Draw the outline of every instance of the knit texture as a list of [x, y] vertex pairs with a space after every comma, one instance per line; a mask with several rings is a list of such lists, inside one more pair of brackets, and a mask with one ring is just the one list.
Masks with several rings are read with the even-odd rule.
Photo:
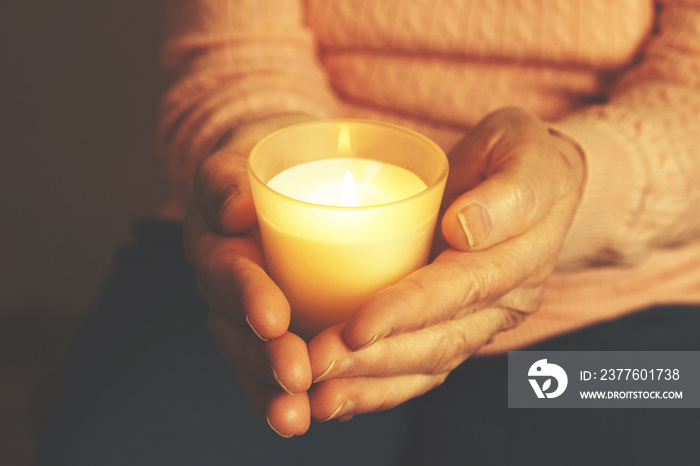
[[234, 0], [172, 0], [170, 4], [163, 64], [171, 84], [162, 104], [158, 150], [174, 187], [171, 204], [182, 210], [190, 194], [194, 169], [225, 131], [244, 121], [281, 112], [304, 111], [321, 117], [344, 116], [381, 119], [411, 127], [431, 137], [448, 151], [467, 130], [493, 109], [513, 105], [529, 108], [581, 147], [585, 154], [589, 173], [584, 198], [561, 255], [567, 260], [581, 259], [583, 269], [556, 273], [547, 284], [542, 308], [515, 329], [498, 335], [482, 352], [503, 351], [658, 303], [700, 301], [700, 216], [693, 211], [700, 203], [700, 0], [657, 2], [634, 0], [494, 0]]

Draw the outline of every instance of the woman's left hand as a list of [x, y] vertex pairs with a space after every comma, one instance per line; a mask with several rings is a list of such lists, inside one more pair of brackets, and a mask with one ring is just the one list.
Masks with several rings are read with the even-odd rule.
[[311, 414], [317, 420], [346, 419], [356, 414], [392, 408], [441, 384], [449, 373], [488, 342], [495, 334], [514, 327], [538, 308], [544, 284], [557, 264], [558, 256], [579, 203], [585, 180], [585, 164], [581, 152], [571, 143], [560, 137], [535, 116], [518, 108], [507, 108], [490, 114], [466, 136], [450, 154], [450, 169], [441, 224], [443, 237], [435, 239], [437, 257], [433, 262], [394, 285], [378, 293], [359, 308], [351, 320], [320, 333], [308, 344], [314, 383], [310, 392]]

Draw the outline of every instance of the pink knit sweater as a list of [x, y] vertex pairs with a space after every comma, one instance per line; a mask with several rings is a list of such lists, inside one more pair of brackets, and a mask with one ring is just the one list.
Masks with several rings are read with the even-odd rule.
[[582, 146], [587, 159], [589, 175], [584, 198], [563, 251], [563, 260], [583, 262], [579, 270], [556, 272], [547, 284], [541, 309], [516, 328], [498, 335], [482, 353], [505, 351], [659, 303], [700, 303], [700, 214], [694, 211], [700, 206], [700, 1], [602, 0], [408, 0], [169, 0], [163, 63], [172, 83], [162, 103], [159, 151], [173, 184], [168, 212], [181, 213], [190, 192], [194, 167], [226, 130], [244, 120], [287, 111], [304, 111], [321, 117], [346, 116], [388, 120], [416, 129], [438, 142], [446, 151], [489, 111], [513, 104], [530, 109]]

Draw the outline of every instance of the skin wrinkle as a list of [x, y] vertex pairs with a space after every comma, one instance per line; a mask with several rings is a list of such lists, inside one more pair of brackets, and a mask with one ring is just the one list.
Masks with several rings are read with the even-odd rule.
[[427, 374], [434, 375], [445, 373], [449, 373], [470, 356], [475, 351], [470, 347], [472, 344], [462, 328], [462, 324], [453, 320], [443, 323], [447, 326], [451, 327], [449, 334], [449, 338], [444, 338], [441, 332], [435, 332], [433, 339], [435, 342], [434, 346], [438, 356], [437, 358], [429, 358], [429, 360], [433, 360], [432, 364], [428, 367]]
[[[452, 318], [456, 318], [473, 313], [473, 304], [482, 300], [479, 290], [480, 287], [473, 284], [460, 295], [460, 300], [455, 306], [460, 309]], [[467, 272], [466, 270], [462, 270], [464, 266], [461, 262], [454, 259], [451, 255], [447, 257], [442, 254], [439, 258], [440, 261], [450, 262], [457, 266], [458, 274], [461, 275]], [[434, 320], [423, 320], [421, 329], [436, 322], [441, 316], [439, 315], [435, 315]], [[431, 301], [434, 308], [438, 308], [438, 303]], [[425, 313], [432, 315], [437, 313], [433, 312]]]
[[[437, 375], [449, 372], [477, 350], [480, 342], [476, 342], [471, 339], [472, 332], [468, 331], [474, 320], [472, 313], [462, 318], [449, 320], [429, 327], [399, 335], [387, 340], [386, 344], [393, 347], [392, 353], [401, 354], [414, 350], [416, 340], [428, 338], [430, 342], [426, 346], [433, 356], [428, 358], [424, 358], [421, 365], [412, 369], [402, 369], [397, 372], [396, 362], [390, 358], [374, 357], [370, 359], [377, 361], [373, 367], [373, 373], [379, 376], [404, 375], [412, 375], [414, 370], [427, 375]], [[376, 349], [381, 353], [383, 349]]]
[[[489, 320], [489, 325], [485, 324], [483, 315], [471, 314], [459, 319], [444, 321], [437, 326], [422, 330], [423, 335], [430, 334], [433, 340], [433, 352], [439, 356], [426, 359], [433, 362], [430, 365], [422, 369], [422, 373], [431, 376], [445, 374], [445, 378], [453, 370], [477, 351], [483, 342], [472, 340], [474, 325], [485, 325], [489, 328], [494, 321]], [[503, 328], [508, 319], [504, 308], [492, 307], [491, 311], [498, 310], [500, 324], [496, 325], [494, 330]], [[444, 331], [445, 327], [449, 330], [446, 337]]]
[[[413, 285], [415, 290], [419, 290], [422, 299], [420, 300], [421, 308], [429, 307], [428, 311], [421, 314], [423, 316], [429, 316], [427, 315], [435, 316], [434, 319], [422, 319], [415, 328], [420, 330], [430, 326], [439, 321], [441, 317], [437, 312], [437, 310], [440, 306], [438, 301], [439, 300], [431, 296], [431, 291], [410, 276], [404, 281], [408, 284]], [[415, 303], [417, 299], [413, 298], [411, 301]]]
[[461, 295], [461, 299], [458, 306], [462, 311], [454, 316], [459, 317], [473, 313], [474, 305], [478, 303], [487, 303], [497, 298], [497, 296], [484, 295], [481, 290], [491, 290], [489, 283], [492, 275], [497, 272], [490, 272], [486, 270], [487, 266], [493, 269], [494, 265], [490, 263], [484, 264], [477, 261], [475, 266], [472, 264], [466, 265], [461, 261], [454, 257], [454, 254], [440, 256], [440, 260], [449, 261], [459, 272], [460, 276], [472, 274], [476, 271], [479, 272], [479, 278], [473, 281]]

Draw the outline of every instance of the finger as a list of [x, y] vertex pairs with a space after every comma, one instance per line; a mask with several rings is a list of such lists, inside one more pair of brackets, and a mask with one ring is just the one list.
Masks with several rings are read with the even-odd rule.
[[385, 338], [366, 348], [353, 351], [344, 344], [341, 329], [334, 329], [321, 333], [309, 343], [309, 351], [315, 383], [337, 377], [356, 377], [361, 376], [384, 377], [422, 373], [436, 375], [450, 372], [489, 341], [498, 332], [510, 327], [523, 318], [522, 313], [499, 307], [484, 309], [456, 320], [445, 321], [429, 327]]
[[216, 151], [202, 161], [199, 166], [195, 177], [194, 192], [195, 203], [203, 213], [208, 224], [215, 231], [226, 234], [240, 233], [248, 230], [256, 223], [256, 217], [247, 170], [247, 160], [250, 152], [259, 141], [270, 133], [290, 125], [313, 119], [309, 115], [298, 113], [289, 113], [261, 119], [241, 124], [229, 132], [217, 147]]
[[361, 377], [343, 378], [335, 378], [316, 385], [310, 390], [310, 400], [311, 416], [315, 419], [322, 422], [334, 419], [347, 420], [353, 415], [390, 409], [413, 398], [429, 391], [442, 383], [445, 379], [447, 374], [434, 375], [416, 374], [382, 378]]
[[280, 337], [265, 343], [266, 354], [272, 368], [272, 376], [282, 389], [291, 394], [296, 394], [304, 392], [310, 388], [312, 381], [312, 376], [310, 362], [306, 342], [300, 337], [294, 334], [288, 332]]
[[197, 207], [202, 213], [208, 225], [213, 231], [224, 234], [232, 234], [244, 232], [252, 227], [256, 221], [256, 216], [250, 188], [247, 170], [247, 153], [242, 152], [234, 146], [222, 149], [206, 158], [200, 163], [195, 177], [194, 192], [194, 201]]
[[[493, 246], [487, 250], [466, 253], [452, 249], [445, 251], [432, 263], [418, 270], [394, 285], [380, 291], [358, 308], [343, 328], [343, 337], [347, 345], [353, 349], [363, 348], [389, 336], [428, 327], [442, 321], [457, 319], [480, 309], [496, 306], [497, 301], [512, 290], [526, 285], [526, 281], [539, 285], [551, 272], [556, 261], [556, 255], [566, 233], [567, 223], [570, 219], [572, 209], [556, 209], [551, 216], [526, 233], [506, 242]], [[525, 312], [535, 311], [532, 300], [527, 300], [521, 304], [514, 303], [512, 307]]]
[[307, 431], [310, 425], [310, 407], [308, 394], [304, 392], [292, 395], [278, 388], [274, 388], [260, 384], [240, 372], [237, 376], [239, 383], [247, 397], [256, 416], [268, 424], [276, 433], [285, 438], [302, 435]]
[[209, 319], [210, 332], [220, 352], [228, 362], [248, 377], [255, 380], [259, 383], [280, 388], [291, 394], [296, 394], [308, 390], [312, 381], [310, 364], [306, 344], [301, 338], [293, 334], [289, 333], [268, 342], [264, 342], [255, 336], [250, 328], [233, 324], [221, 315], [211, 311]]
[[246, 236], [220, 236], [209, 230], [201, 214], [195, 209], [189, 209], [185, 232], [185, 251], [194, 269], [201, 294], [213, 309], [240, 325], [249, 325], [263, 339], [268, 340], [281, 336], [287, 331], [290, 320], [290, 308], [285, 296], [264, 270], [262, 253], [257, 245]]
[[442, 321], [456, 319], [493, 303], [500, 295], [505, 294], [518, 278], [520, 270], [510, 271], [518, 265], [507, 260], [512, 251], [505, 250], [491, 251], [485, 258], [482, 253], [465, 254], [451, 249], [443, 253], [432, 263], [420, 269], [394, 285], [379, 292], [357, 309], [353, 316], [343, 328], [343, 337], [350, 348], [357, 349], [365, 347], [390, 336], [428, 327]]
[[265, 342], [261, 340], [249, 329], [233, 323], [221, 314], [211, 310], [208, 322], [211, 335], [219, 351], [227, 362], [238, 369], [237, 370], [260, 383], [264, 383], [271, 386], [277, 385], [272, 372], [272, 367], [265, 350]]

